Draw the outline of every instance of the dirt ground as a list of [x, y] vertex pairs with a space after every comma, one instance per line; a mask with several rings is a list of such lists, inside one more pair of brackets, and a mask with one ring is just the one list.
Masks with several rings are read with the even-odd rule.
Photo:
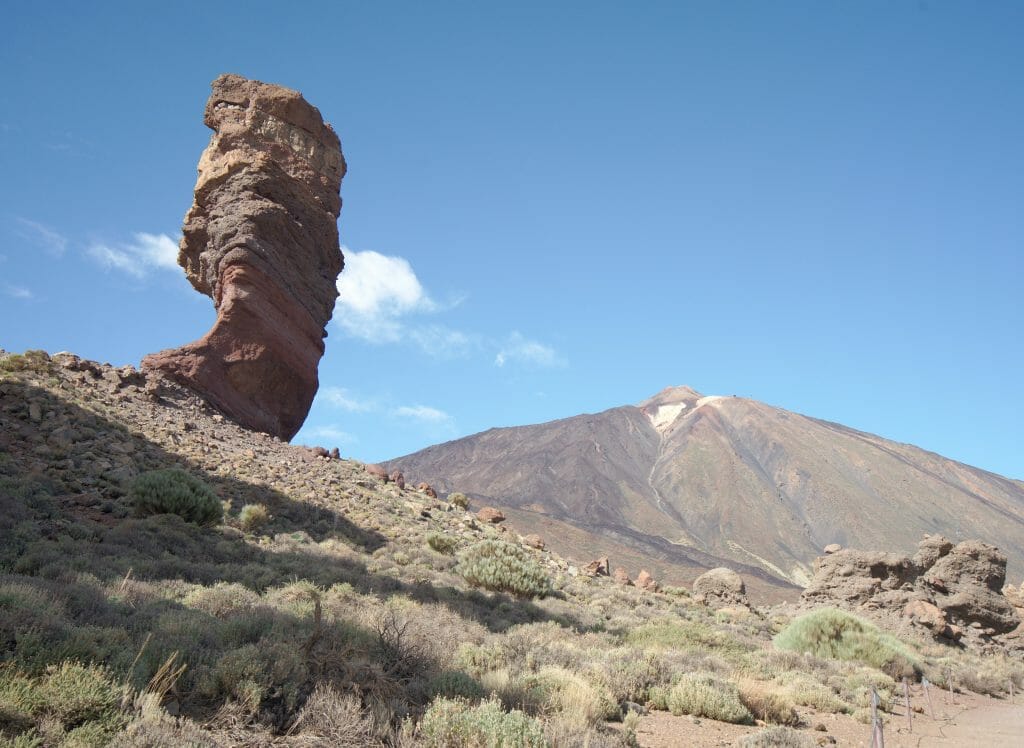
[[[902, 703], [893, 707], [893, 713], [885, 715], [884, 738], [885, 748], [925, 748], [933, 746], [965, 748], [1024, 748], [1024, 698], [1018, 695], [1016, 702], [972, 694], [956, 694], [952, 699], [948, 693], [931, 688], [934, 719], [930, 716], [928, 702], [920, 685], [911, 689], [912, 726], [908, 732], [905, 708]], [[732, 746], [741, 736], [758, 732], [760, 727], [734, 725], [686, 716], [675, 717], [665, 712], [655, 712], [641, 719], [636, 733], [641, 748], [666, 748], [678, 746]], [[847, 715], [826, 714], [802, 709], [800, 715], [804, 724], [800, 731], [822, 746], [871, 746], [871, 729]]]

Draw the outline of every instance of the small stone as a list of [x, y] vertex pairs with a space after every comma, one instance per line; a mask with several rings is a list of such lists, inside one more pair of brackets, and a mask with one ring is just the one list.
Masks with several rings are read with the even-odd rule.
[[602, 557], [591, 562], [582, 569], [583, 573], [592, 576], [610, 576], [610, 562], [608, 557]]
[[537, 534], [529, 534], [521, 538], [524, 545], [540, 550], [545, 550], [545, 544], [542, 538]]
[[34, 401], [29, 403], [28, 410], [30, 420], [36, 423], [40, 422], [42, 418], [42, 411], [39, 403]]
[[336, 460], [340, 459], [340, 451], [338, 447], [333, 447], [329, 453], [329, 457]]
[[837, 543], [827, 544], [823, 549], [823, 552], [828, 555], [836, 553], [842, 550], [842, 546]]

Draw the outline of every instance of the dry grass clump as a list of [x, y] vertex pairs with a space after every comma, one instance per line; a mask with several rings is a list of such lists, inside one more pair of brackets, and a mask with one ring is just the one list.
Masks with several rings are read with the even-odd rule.
[[920, 661], [903, 642], [890, 635], [883, 633], [874, 625], [849, 613], [833, 608], [826, 608], [811, 612], [793, 621], [774, 638], [774, 644], [779, 649], [810, 653], [820, 657], [861, 662], [884, 671], [895, 677], [914, 676], [922, 670]]
[[800, 719], [795, 709], [794, 701], [786, 693], [778, 689], [775, 685], [759, 681], [741, 680], [737, 685], [740, 700], [753, 715], [757, 719], [769, 724], [795, 726], [800, 724]]
[[340, 748], [362, 748], [380, 744], [371, 718], [366, 715], [358, 698], [351, 694], [345, 694], [328, 684], [319, 684], [313, 691], [300, 711], [292, 729], [298, 739], [291, 742], [298, 745], [328, 745]]
[[690, 620], [675, 618], [659, 620], [636, 627], [629, 631], [625, 638], [628, 643], [643, 648], [689, 650], [695, 650], [702, 653], [713, 653], [724, 658], [738, 661], [745, 654], [755, 649], [756, 645], [737, 636], [728, 633], [709, 621]]
[[673, 715], [679, 716], [685, 714], [739, 724], [749, 724], [753, 722], [753, 715], [740, 700], [738, 690], [735, 685], [709, 673], [684, 673], [667, 693], [666, 704]]
[[449, 503], [461, 509], [466, 510], [469, 506], [469, 499], [464, 493], [458, 492], [450, 493], [447, 498]]
[[241, 509], [238, 517], [241, 528], [247, 532], [254, 532], [263, 528], [270, 521], [270, 512], [264, 504], [246, 504]]
[[819, 711], [833, 713], [845, 713], [852, 710], [851, 705], [840, 697], [833, 688], [821, 682], [808, 673], [794, 670], [780, 675], [775, 679], [776, 687], [784, 690], [792, 701], [797, 705], [807, 706]]
[[926, 664], [925, 674], [931, 682], [948, 689], [951, 681], [957, 687], [964, 688], [974, 692], [995, 696], [1002, 696], [1008, 694], [1012, 683], [1016, 693], [1024, 689], [1024, 662], [1013, 659], [1001, 653], [994, 653], [981, 656], [965, 653], [958, 653], [954, 656], [944, 656]]

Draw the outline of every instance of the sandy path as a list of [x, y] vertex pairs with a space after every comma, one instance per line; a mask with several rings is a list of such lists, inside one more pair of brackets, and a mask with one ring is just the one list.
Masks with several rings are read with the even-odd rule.
[[[884, 733], [886, 748], [1024, 748], [1024, 698], [1012, 705], [1008, 701], [972, 694], [958, 694], [953, 702], [947, 693], [932, 691], [935, 719], [929, 717], [927, 703], [920, 687], [914, 687], [911, 700], [913, 712], [912, 731], [908, 732], [904, 707], [900, 704], [888, 715]], [[685, 716], [676, 717], [664, 712], [657, 712], [641, 719], [637, 732], [640, 748], [668, 748], [691, 746], [732, 746], [740, 736], [757, 732], [760, 728], [735, 725]], [[801, 718], [806, 726], [824, 726], [824, 731], [804, 727], [801, 732], [823, 745], [832, 745], [869, 748], [870, 744], [870, 728], [847, 715], [824, 714], [801, 710]]]

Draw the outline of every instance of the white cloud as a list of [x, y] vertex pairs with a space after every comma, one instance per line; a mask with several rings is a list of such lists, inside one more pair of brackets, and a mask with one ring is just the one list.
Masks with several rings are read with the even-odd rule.
[[7, 284], [4, 288], [5, 294], [15, 299], [24, 300], [29, 300], [35, 297], [32, 291], [26, 288]]
[[357, 437], [333, 425], [323, 425], [321, 426], [307, 427], [302, 429], [293, 440], [293, 442], [301, 442], [307, 440], [327, 440], [339, 444], [350, 444], [358, 442]]
[[355, 251], [344, 249], [345, 267], [337, 282], [339, 297], [335, 317], [344, 329], [352, 335], [373, 342], [397, 342], [402, 338], [405, 331], [400, 319], [407, 314], [435, 311], [437, 307], [427, 294], [408, 261], [401, 257], [387, 256], [374, 251]]
[[403, 406], [394, 409], [393, 415], [400, 417], [416, 419], [427, 423], [440, 424], [451, 424], [454, 420], [452, 416], [441, 410], [432, 407], [421, 405]]
[[550, 346], [526, 338], [518, 332], [514, 332], [509, 335], [497, 354], [494, 362], [496, 366], [502, 367], [507, 363], [514, 362], [523, 363], [543, 367], [558, 367], [566, 365], [566, 361]]
[[477, 337], [440, 325], [428, 325], [414, 328], [409, 330], [408, 335], [424, 352], [437, 358], [455, 358], [465, 356], [473, 349], [479, 346], [479, 341]]
[[88, 254], [103, 266], [116, 269], [138, 278], [145, 277], [153, 268], [175, 270], [179, 267], [177, 262], [178, 248], [177, 242], [166, 234], [151, 234], [140, 232], [133, 235], [134, 243], [117, 246], [96, 243], [88, 247]]
[[18, 217], [17, 222], [21, 225], [21, 230], [17, 232], [21, 237], [40, 247], [50, 254], [57, 256], [63, 255], [66, 250], [69, 241], [64, 236], [55, 230], [41, 223]]
[[335, 407], [350, 412], [365, 412], [375, 409], [374, 403], [361, 401], [353, 397], [349, 391], [343, 388], [337, 387], [329, 387], [321, 390], [321, 396], [326, 402]]

